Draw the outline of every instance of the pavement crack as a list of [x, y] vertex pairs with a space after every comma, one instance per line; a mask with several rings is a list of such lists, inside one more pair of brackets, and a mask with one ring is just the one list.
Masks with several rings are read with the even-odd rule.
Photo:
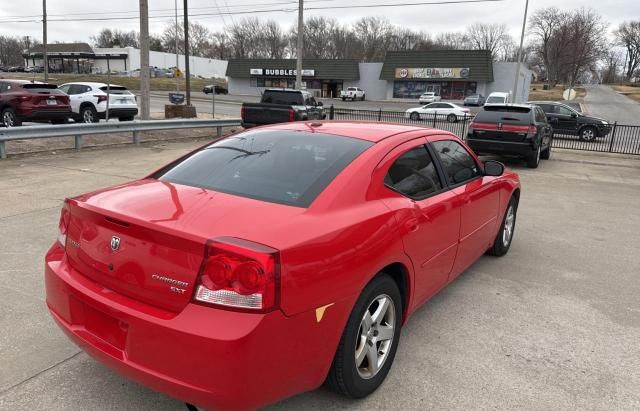
[[23, 380], [1, 391], [0, 392], [0, 398], [6, 394], [12, 390], [30, 381], [52, 369], [67, 362], [73, 359], [84, 352], [80, 350], [73, 355], [54, 364]]

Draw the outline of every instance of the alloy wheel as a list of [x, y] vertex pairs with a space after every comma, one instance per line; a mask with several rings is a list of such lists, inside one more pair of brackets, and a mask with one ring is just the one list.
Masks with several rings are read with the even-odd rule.
[[94, 122], [94, 118], [92, 110], [86, 109], [83, 111], [83, 122], [86, 123], [92, 123]]
[[15, 118], [12, 112], [10, 111], [5, 111], [3, 114], [3, 118], [2, 118], [4, 126], [8, 128], [10, 127], [14, 127], [15, 125]]
[[504, 226], [502, 235], [502, 239], [504, 247], [508, 247], [512, 237], [513, 233], [514, 226], [515, 220], [515, 214], [513, 206], [510, 205], [507, 211], [505, 218]]
[[356, 367], [359, 375], [364, 379], [370, 379], [376, 376], [383, 366], [389, 355], [393, 343], [396, 324], [395, 306], [393, 300], [387, 294], [382, 294], [375, 298], [371, 303], [365, 312], [361, 321], [356, 341], [355, 358]]
[[593, 129], [589, 128], [585, 128], [581, 133], [581, 136], [583, 140], [587, 141], [591, 141], [595, 140], [595, 134]]

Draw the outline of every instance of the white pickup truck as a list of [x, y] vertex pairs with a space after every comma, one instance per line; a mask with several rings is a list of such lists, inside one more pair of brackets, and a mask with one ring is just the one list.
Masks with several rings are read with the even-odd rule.
[[340, 94], [341, 99], [344, 101], [348, 99], [355, 101], [356, 99], [364, 101], [365, 99], [365, 91], [357, 87], [349, 87], [345, 90], [342, 90]]

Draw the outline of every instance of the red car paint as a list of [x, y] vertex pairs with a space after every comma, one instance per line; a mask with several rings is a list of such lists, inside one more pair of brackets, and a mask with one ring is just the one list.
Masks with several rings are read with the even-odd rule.
[[[25, 121], [42, 122], [67, 120], [72, 116], [69, 96], [57, 89], [55, 85], [41, 83], [37, 83], [24, 80], [12, 80], [0, 78], [0, 112], [8, 108], [12, 109], [20, 122]], [[0, 117], [0, 125], [3, 120]]]
[[[252, 130], [298, 130], [302, 139], [313, 131], [367, 140], [374, 143], [345, 167], [306, 209], [145, 178], [66, 200], [61, 221], [61, 236], [66, 236], [66, 248], [56, 241], [47, 254], [45, 268], [47, 304], [56, 322], [74, 342], [100, 361], [128, 377], [187, 402], [213, 409], [252, 409], [320, 386], [326, 377], [348, 317], [362, 289], [385, 266], [399, 270], [404, 277], [404, 322], [417, 308], [466, 269], [492, 245], [511, 196], [520, 188], [518, 176], [507, 170], [501, 177], [483, 177], [416, 202], [384, 186], [383, 179], [394, 160], [411, 148], [437, 140], [461, 140], [445, 131], [382, 123], [338, 122], [307, 123], [300, 122], [256, 128]], [[273, 307], [259, 312], [212, 306], [194, 301], [194, 288], [203, 281], [198, 275], [205, 267], [208, 240], [232, 237], [247, 242], [231, 243], [234, 250], [265, 247], [274, 251], [277, 294]], [[116, 253], [109, 249], [111, 236], [119, 236], [121, 243]], [[316, 309], [330, 305], [319, 320]], [[166, 276], [175, 281], [169, 284], [157, 278]], [[177, 284], [183, 293], [168, 291]]]

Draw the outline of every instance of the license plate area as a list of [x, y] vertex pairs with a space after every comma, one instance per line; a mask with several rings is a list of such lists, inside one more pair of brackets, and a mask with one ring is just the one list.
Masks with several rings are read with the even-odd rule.
[[128, 323], [115, 318], [84, 303], [80, 303], [82, 307], [83, 316], [82, 321], [84, 327], [88, 332], [119, 350], [124, 351], [125, 347], [128, 330]]
[[57, 104], [57, 100], [54, 98], [50, 98], [48, 99], [47, 100], [47, 105], [55, 105]]

